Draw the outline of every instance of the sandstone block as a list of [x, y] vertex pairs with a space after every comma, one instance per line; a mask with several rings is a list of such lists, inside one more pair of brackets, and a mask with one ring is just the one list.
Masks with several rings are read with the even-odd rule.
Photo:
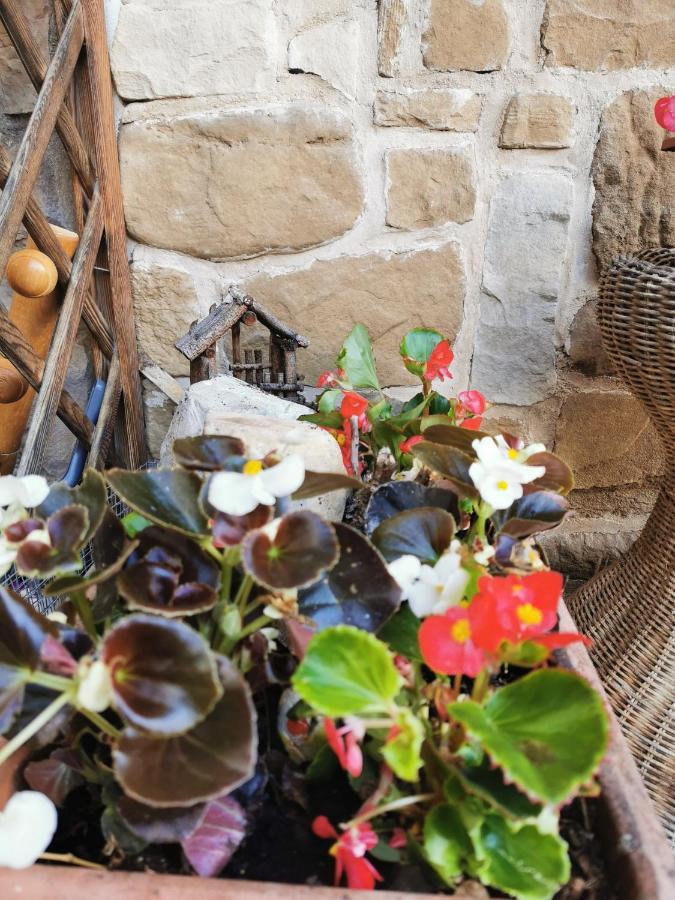
[[571, 146], [574, 109], [571, 101], [564, 97], [546, 94], [519, 95], [511, 99], [506, 111], [499, 142], [499, 146], [505, 149], [521, 149], [525, 148], [556, 149]]
[[454, 340], [462, 321], [466, 279], [457, 244], [449, 242], [435, 248], [401, 252], [376, 252], [315, 262], [305, 270], [278, 275], [261, 275], [247, 282], [246, 289], [283, 319], [294, 323], [311, 341], [309, 349], [298, 355], [298, 366], [309, 384], [314, 384], [322, 371], [333, 367], [342, 340], [356, 323], [363, 322], [369, 329], [378, 359], [378, 370], [383, 385], [414, 382], [399, 362], [398, 345], [406, 331], [421, 324], [432, 325]]
[[550, 66], [567, 66], [590, 70], [611, 70], [641, 66], [658, 68], [671, 66], [675, 57], [675, 11], [670, 0], [575, 0], [574, 4], [566, 0], [548, 0], [542, 28], [542, 44], [548, 55], [545, 63]]
[[[262, 457], [273, 451], [301, 453], [308, 469], [326, 472], [345, 472], [339, 446], [329, 433], [311, 424], [294, 421], [301, 415], [312, 411], [308, 407], [267, 394], [231, 376], [224, 375], [212, 380], [192, 385], [177, 410], [162, 447], [161, 465], [171, 465], [173, 461], [171, 450], [174, 440], [180, 437], [202, 434], [218, 434], [234, 436], [243, 439], [251, 456]], [[344, 512], [345, 492], [334, 492], [327, 495], [298, 503], [296, 507], [311, 509], [333, 520], [340, 521]]]
[[405, 0], [380, 0], [378, 7], [378, 73], [385, 77], [395, 77], [400, 74], [400, 56], [404, 39], [410, 27], [407, 8]]
[[142, 100], [235, 93], [263, 89], [273, 78], [272, 44], [275, 27], [271, 0], [172, 0], [129, 0], [121, 8], [111, 56], [111, 63], [117, 89], [121, 97], [127, 100]]
[[473, 218], [476, 199], [475, 172], [470, 155], [466, 151], [436, 150], [413, 150], [402, 149], [389, 151], [386, 156], [388, 183], [386, 224], [392, 227], [407, 230], [431, 227], [449, 222], [465, 223]]
[[483, 72], [500, 69], [507, 61], [509, 50], [509, 32], [507, 15], [501, 0], [431, 0], [428, 28], [423, 37], [424, 65], [430, 69], [444, 71], [465, 70]]
[[463, 132], [477, 132], [482, 106], [482, 97], [469, 90], [422, 89], [409, 91], [382, 90], [377, 93], [374, 105], [374, 121], [376, 125], [388, 127], [401, 126], [405, 127], [426, 128], [433, 130]]
[[354, 18], [343, 17], [317, 24], [293, 38], [288, 46], [288, 69], [294, 72], [303, 72], [315, 74], [332, 86], [352, 99], [356, 96], [361, 79], [359, 69], [360, 45], [360, 30], [358, 21]]
[[517, 174], [509, 176], [502, 182], [491, 200], [483, 275], [483, 290], [480, 307], [480, 319], [473, 360], [472, 385], [482, 391], [491, 402], [527, 405], [540, 401], [551, 394], [555, 385], [555, 310], [562, 279], [572, 204], [572, 183], [568, 175], [552, 174]]
[[608, 107], [603, 114], [592, 169], [595, 191], [593, 211], [593, 249], [599, 265], [605, 268], [614, 258], [651, 246], [672, 246], [675, 242], [675, 169], [671, 154], [660, 152], [663, 133], [654, 119], [653, 108], [656, 99], [668, 93], [666, 89], [657, 88], [652, 91], [636, 91], [623, 94]]
[[201, 101], [187, 100], [129, 106], [121, 132], [120, 149], [127, 227], [134, 238], [150, 245], [211, 259], [254, 256], [262, 253], [304, 249], [333, 239], [352, 227], [363, 209], [363, 190], [354, 154], [351, 125], [343, 113], [306, 102], [236, 108], [223, 107], [218, 100]]
[[189, 375], [189, 362], [174, 346], [175, 341], [187, 331], [191, 323], [200, 316], [200, 304], [195, 281], [189, 272], [181, 268], [162, 265], [132, 264], [131, 269], [131, 279], [135, 313], [136, 332], [139, 351], [149, 355], [154, 362], [173, 375]]
[[[0, 114], [17, 114], [31, 112], [38, 96], [25, 70], [3, 25], [0, 22]], [[51, 5], [49, 0], [23, 0], [19, 5], [21, 11], [27, 18], [31, 28], [31, 32], [43, 56], [48, 57], [48, 40]]]
[[639, 482], [660, 474], [663, 466], [661, 448], [656, 434], [641, 404], [632, 394], [623, 388], [603, 385], [586, 390], [579, 386], [566, 400], [562, 407], [556, 430], [555, 451], [572, 467], [577, 488], [609, 487]]

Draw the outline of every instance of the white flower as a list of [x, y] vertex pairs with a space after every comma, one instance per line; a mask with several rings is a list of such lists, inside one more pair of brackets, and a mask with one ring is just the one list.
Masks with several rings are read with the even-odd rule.
[[495, 509], [506, 509], [523, 496], [523, 485], [531, 482], [543, 476], [546, 470], [543, 466], [526, 465], [525, 461], [535, 453], [542, 452], [545, 448], [540, 444], [533, 444], [521, 451], [510, 448], [502, 436], [498, 434], [497, 438], [487, 437], [473, 441], [472, 445], [479, 460], [470, 466], [469, 473], [483, 500]]
[[0, 476], [0, 507], [7, 507], [13, 504], [18, 504], [24, 507], [32, 508], [42, 503], [49, 493], [49, 487], [46, 480], [42, 476], [32, 475], [20, 477], [12, 475]]
[[43, 793], [32, 791], [23, 791], [14, 794], [0, 813], [0, 866], [21, 869], [32, 866], [48, 847], [56, 830], [58, 817], [54, 803]]
[[460, 543], [454, 540], [450, 547], [439, 559], [433, 567], [420, 562], [415, 556], [403, 556], [389, 565], [389, 571], [402, 588], [404, 599], [407, 599], [411, 610], [419, 619], [431, 615], [440, 615], [461, 601], [470, 577], [468, 572], [461, 566], [462, 558], [459, 552]]
[[110, 706], [113, 696], [113, 690], [112, 681], [108, 667], [101, 660], [97, 660], [92, 663], [85, 661], [80, 664], [80, 681], [77, 694], [77, 702], [79, 707], [95, 712], [102, 712]]
[[302, 485], [305, 477], [305, 467], [303, 458], [297, 454], [291, 454], [275, 465], [265, 469], [260, 460], [250, 460], [246, 463], [242, 472], [220, 472], [213, 476], [209, 485], [208, 498], [211, 505], [221, 512], [235, 516], [242, 516], [251, 512], [260, 504], [270, 506], [275, 505], [276, 499], [290, 495]]

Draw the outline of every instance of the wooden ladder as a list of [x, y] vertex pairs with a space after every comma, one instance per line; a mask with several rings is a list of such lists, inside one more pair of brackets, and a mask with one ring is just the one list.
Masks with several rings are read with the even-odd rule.
[[[31, 473], [39, 470], [55, 415], [59, 417], [87, 450], [88, 465], [100, 468], [105, 464], [113, 436], [121, 458], [128, 468], [138, 468], [146, 459], [143, 412], [113, 110], [112, 89], [102, 0], [55, 0], [54, 4], [60, 36], [51, 60], [45, 60], [21, 8], [21, 0], [0, 0], [0, 18], [39, 96], [13, 162], [0, 146], [0, 273], [5, 273], [22, 221], [38, 249], [54, 262], [64, 297], [46, 359], [41, 358], [0, 305], [0, 351], [36, 394], [17, 474]], [[50, 138], [56, 129], [72, 166], [79, 244], [72, 261], [63, 249], [32, 193]], [[63, 387], [81, 319], [94, 339], [94, 367], [97, 378], [105, 381], [103, 403], [95, 426], [81, 407]]]

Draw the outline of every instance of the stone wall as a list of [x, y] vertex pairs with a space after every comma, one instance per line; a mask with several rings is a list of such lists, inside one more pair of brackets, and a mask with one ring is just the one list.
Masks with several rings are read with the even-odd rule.
[[[456, 388], [477, 387], [497, 404], [490, 416], [533, 439], [542, 439], [565, 455], [576, 471], [575, 515], [551, 552], [566, 566], [583, 556], [586, 574], [631, 540], [649, 508], [660, 467], [656, 438], [637, 404], [613, 377], [600, 350], [593, 311], [599, 268], [615, 255], [648, 244], [674, 242], [675, 157], [658, 152], [661, 135], [650, 110], [656, 97], [675, 90], [675, 13], [670, 0], [170, 0], [122, 0], [112, 45], [113, 77], [122, 102], [120, 149], [140, 345], [176, 377], [187, 375], [187, 364], [172, 342], [234, 282], [244, 286], [311, 337], [300, 366], [310, 380], [332, 363], [341, 338], [357, 320], [369, 325], [387, 382], [405, 382], [392, 355], [403, 332], [416, 324], [436, 325], [454, 338]], [[171, 412], [159, 393], [148, 387], [147, 408], [152, 450], [156, 451]]]

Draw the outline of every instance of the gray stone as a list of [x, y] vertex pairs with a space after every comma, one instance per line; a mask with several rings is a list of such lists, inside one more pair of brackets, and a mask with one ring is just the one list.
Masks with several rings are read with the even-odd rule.
[[351, 123], [343, 113], [314, 103], [298, 102], [231, 108], [213, 100], [162, 101], [128, 106], [121, 131], [120, 150], [127, 225], [132, 237], [144, 243], [204, 258], [250, 257], [263, 253], [305, 249], [332, 240], [352, 227], [363, 210], [363, 190], [354, 152]]
[[555, 386], [555, 311], [562, 280], [572, 203], [572, 181], [566, 174], [517, 174], [509, 176], [501, 183], [491, 202], [483, 276], [480, 318], [472, 369], [472, 384], [494, 402], [529, 406], [551, 394]]
[[111, 64], [118, 92], [125, 100], [142, 100], [235, 93], [262, 90], [273, 81], [273, 50], [275, 26], [271, 0], [171, 0], [127, 0], [121, 9], [111, 55]]
[[573, 578], [586, 580], [624, 554], [632, 545], [638, 537], [647, 518], [643, 516], [616, 517], [608, 516], [583, 518], [574, 516], [568, 519], [555, 529], [537, 536], [537, 540], [544, 550], [551, 567]]
[[403, 126], [443, 131], [474, 132], [478, 129], [483, 100], [482, 96], [467, 89], [422, 89], [418, 90], [381, 90], [377, 92], [374, 105], [374, 121], [376, 125], [387, 127]]
[[[36, 92], [25, 70], [3, 25], [0, 22], [0, 114], [15, 114], [32, 112], [37, 96]], [[43, 57], [48, 57], [48, 40], [51, 4], [48, 0], [22, 0], [19, 4], [20, 10], [26, 17], [30, 26], [32, 35]]]

